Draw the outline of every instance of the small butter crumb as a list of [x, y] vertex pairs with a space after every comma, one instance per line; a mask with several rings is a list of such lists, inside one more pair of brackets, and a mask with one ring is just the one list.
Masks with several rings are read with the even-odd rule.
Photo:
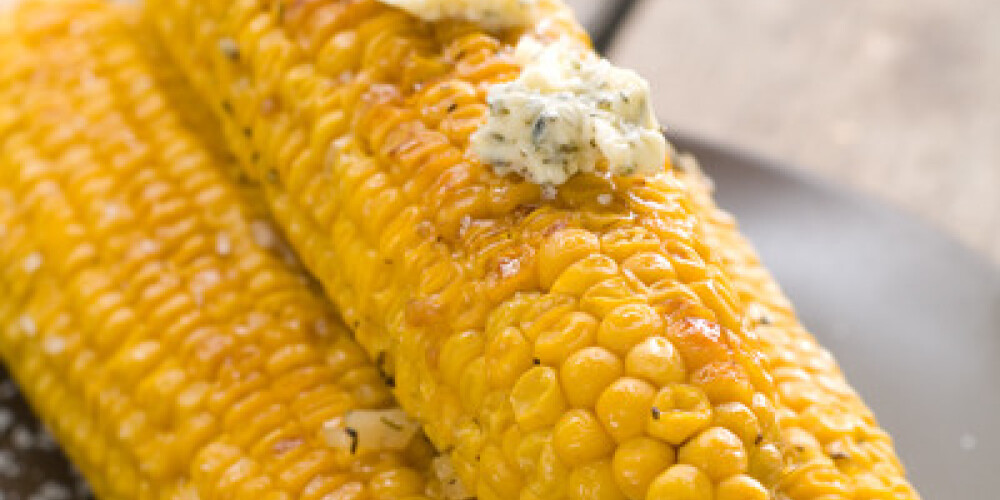
[[251, 222], [251, 231], [253, 239], [259, 246], [270, 249], [275, 247], [278, 243], [278, 239], [274, 229], [268, 221], [260, 220], [255, 220]]
[[558, 194], [556, 186], [551, 184], [542, 184], [541, 187], [541, 195], [542, 199], [549, 201], [554, 200]]
[[606, 194], [601, 194], [597, 196], [597, 202], [601, 205], [610, 205], [612, 201], [612, 195], [608, 194], [604, 193]]

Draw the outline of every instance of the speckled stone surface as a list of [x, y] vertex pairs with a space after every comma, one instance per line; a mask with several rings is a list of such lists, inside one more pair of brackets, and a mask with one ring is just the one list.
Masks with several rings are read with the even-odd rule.
[[[869, 192], [928, 220], [1000, 263], [1000, 3], [992, 0], [844, 0], [836, 2], [805, 2], [794, 0], [645, 0], [629, 19], [610, 54], [617, 63], [636, 69], [652, 82], [657, 110], [670, 127], [732, 144], [814, 171], [825, 178]], [[579, 0], [570, 3], [593, 5], [593, 1]]]

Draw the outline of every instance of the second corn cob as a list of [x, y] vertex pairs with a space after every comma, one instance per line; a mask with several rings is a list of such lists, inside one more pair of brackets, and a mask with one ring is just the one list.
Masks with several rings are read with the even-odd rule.
[[420, 439], [384, 448], [356, 428], [348, 447], [328, 447], [325, 429], [329, 422], [398, 416], [382, 378], [296, 265], [285, 261], [278, 239], [258, 205], [245, 202], [241, 190], [222, 173], [233, 166], [213, 141], [217, 133], [181, 111], [192, 103], [131, 23], [135, 13], [101, 1], [73, 0], [58, 2], [24, 2], [0, 34], [0, 222], [0, 353], [30, 400], [101, 499], [379, 499], [424, 498], [430, 450]]
[[[466, 155], [470, 135], [484, 122], [487, 86], [516, 77], [518, 68], [508, 53], [522, 31], [493, 35], [471, 24], [449, 21], [430, 24], [369, 0], [290, 2], [152, 0], [147, 14], [184, 70], [223, 122], [230, 142], [250, 174], [263, 184], [270, 207], [309, 267], [323, 283], [369, 353], [394, 373], [400, 405], [419, 418], [434, 443], [451, 456], [460, 479], [481, 499], [770, 499], [783, 462], [773, 386], [734, 291], [698, 230], [699, 221], [684, 187], [666, 172], [642, 180], [580, 176], [561, 187], [554, 199], [534, 184], [495, 175], [488, 166]], [[542, 36], [581, 36], [559, 3], [540, 2], [541, 22], [526, 29]]]
[[775, 281], [763, 266], [751, 245], [739, 232], [732, 216], [718, 208], [712, 198], [712, 183], [702, 172], [694, 158], [680, 155], [675, 161], [678, 175], [683, 178], [704, 221], [704, 234], [708, 243], [719, 250], [723, 266], [733, 279], [734, 289], [745, 306], [767, 356], [767, 369], [774, 375], [781, 399], [781, 426], [790, 456], [778, 489], [792, 500], [822, 498], [911, 500], [919, 497], [905, 478], [903, 468], [894, 452], [889, 435], [879, 427], [873, 414], [847, 382], [832, 357], [803, 327]]

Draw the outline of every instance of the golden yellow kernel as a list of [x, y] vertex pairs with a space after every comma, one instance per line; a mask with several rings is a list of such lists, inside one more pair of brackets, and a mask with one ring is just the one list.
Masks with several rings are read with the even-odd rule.
[[653, 336], [645, 339], [631, 349], [628, 354], [625, 362], [626, 372], [632, 376], [645, 379], [657, 386], [663, 386], [673, 383], [683, 382], [686, 378], [686, 370], [680, 354], [666, 338], [658, 336]]
[[614, 442], [591, 411], [582, 409], [574, 409], [564, 414], [556, 424], [553, 433], [553, 444], [558, 455], [563, 461], [572, 466], [580, 465], [610, 454], [614, 446]]
[[650, 285], [659, 282], [675, 281], [677, 277], [672, 265], [668, 259], [659, 252], [641, 252], [633, 255], [622, 262], [622, 269], [630, 273], [646, 285]]
[[588, 314], [580, 311], [572, 311], [565, 315], [547, 330], [541, 333], [535, 341], [534, 350], [534, 355], [540, 363], [551, 365], [559, 365], [569, 356], [577, 351], [594, 343], [598, 326], [598, 321]]
[[547, 366], [536, 366], [521, 375], [513, 387], [510, 396], [510, 401], [518, 424], [527, 432], [554, 424], [566, 409], [565, 401], [560, 388], [556, 370]]
[[651, 435], [674, 445], [679, 445], [710, 425], [712, 418], [712, 408], [707, 396], [699, 388], [682, 384], [672, 384], [662, 388], [656, 395], [653, 401], [651, 410], [647, 419], [647, 432]]
[[571, 406], [581, 408], [592, 408], [603, 391], [623, 374], [622, 363], [615, 354], [601, 347], [591, 347], [582, 348], [569, 356], [563, 363], [560, 370], [562, 384], [567, 400]]
[[548, 428], [527, 433], [523, 433], [518, 430], [517, 435], [518, 439], [513, 450], [508, 459], [519, 467], [522, 473], [526, 475], [533, 474], [537, 467], [540, 459], [540, 455], [544, 446], [551, 443], [552, 437], [552, 433]]
[[742, 474], [728, 478], [717, 485], [715, 493], [715, 500], [770, 500], [770, 495], [767, 489], [758, 481], [751, 477]]
[[655, 252], [660, 248], [661, 242], [650, 230], [640, 226], [630, 226], [610, 230], [601, 236], [601, 248], [603, 252], [620, 262], [640, 252]]
[[680, 448], [678, 452], [678, 462], [690, 464], [705, 471], [715, 483], [733, 475], [746, 473], [748, 466], [748, 457], [742, 441], [733, 432], [721, 427], [711, 427], [696, 436]]
[[598, 318], [603, 318], [611, 311], [624, 305], [644, 302], [641, 295], [637, 294], [625, 277], [618, 276], [595, 283], [580, 297], [580, 308]]
[[581, 229], [566, 229], [557, 232], [550, 236], [544, 241], [539, 249], [538, 260], [540, 283], [543, 288], [550, 288], [563, 271], [572, 264], [590, 255], [600, 251], [600, 242], [596, 235]]
[[478, 481], [483, 482], [494, 492], [498, 494], [500, 498], [511, 498], [517, 495], [521, 487], [521, 477], [518, 470], [506, 461], [501, 450], [495, 445], [487, 445], [480, 455], [480, 463]]
[[624, 495], [615, 483], [610, 460], [604, 459], [573, 468], [569, 477], [569, 500], [627, 500]]
[[416, 471], [410, 468], [402, 467], [397, 467], [382, 472], [375, 475], [369, 483], [372, 495], [376, 499], [383, 500], [387, 500], [404, 497], [421, 493], [424, 488], [424, 481], [421, 475]]
[[754, 392], [745, 370], [739, 365], [730, 361], [708, 363], [703, 366], [692, 375], [691, 382], [703, 390], [708, 396], [710, 400], [716, 403], [733, 402], [738, 402], [750, 405]]
[[659, 440], [644, 436], [640, 436], [626, 441], [620, 444], [615, 452], [612, 463], [615, 480], [622, 492], [631, 500], [640, 500], [644, 499], [650, 483], [662, 472], [675, 463], [676, 455], [673, 447]]
[[712, 484], [705, 472], [693, 466], [685, 464], [676, 464], [657, 476], [650, 485], [645, 500], [713, 500]]
[[610, 434], [619, 442], [641, 435], [656, 392], [655, 388], [646, 381], [630, 377], [622, 377], [611, 384], [599, 397], [596, 406], [597, 415]]
[[548, 442], [542, 448], [538, 462], [538, 467], [534, 472], [534, 476], [529, 488], [542, 498], [563, 498], [566, 493], [566, 486], [569, 480], [570, 469], [558, 456], [552, 443]]
[[597, 333], [597, 343], [621, 356], [625, 356], [636, 344], [648, 337], [663, 334], [665, 324], [655, 309], [645, 304], [625, 304], [611, 311], [603, 318]]
[[577, 297], [581, 296], [595, 284], [618, 275], [618, 264], [609, 257], [601, 254], [593, 254], [575, 262], [565, 269], [553, 283], [550, 289], [550, 293], [562, 294]]
[[753, 477], [758, 479], [766, 484], [774, 484], [778, 479], [782, 469], [784, 458], [781, 450], [774, 444], [768, 443], [757, 446], [752, 450], [749, 456], [749, 461], [748, 474]]
[[736, 402], [730, 402], [717, 405], [713, 408], [713, 415], [712, 426], [721, 427], [728, 429], [734, 433], [745, 443], [755, 443], [764, 438], [763, 431], [757, 417], [749, 407], [742, 403]]
[[507, 327], [492, 337], [487, 341], [485, 358], [487, 362], [488, 379], [492, 388], [503, 388], [512, 386], [520, 374], [528, 370], [532, 365], [532, 348], [517, 327]]
[[467, 364], [482, 354], [484, 349], [484, 341], [483, 336], [480, 332], [472, 331], [467, 331], [454, 334], [444, 341], [439, 356], [439, 366], [441, 373], [445, 380], [460, 381], [464, 370]]

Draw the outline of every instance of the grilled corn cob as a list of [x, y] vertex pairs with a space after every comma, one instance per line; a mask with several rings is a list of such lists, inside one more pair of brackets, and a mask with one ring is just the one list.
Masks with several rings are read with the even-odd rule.
[[[0, 353], [37, 410], [102, 499], [376, 499], [423, 498], [430, 458], [430, 445], [417, 439], [393, 443], [356, 431], [350, 447], [329, 447], [324, 436], [325, 423], [394, 416], [389, 388], [324, 300], [286, 257], [260, 206], [245, 201], [242, 189], [225, 176], [232, 165], [211, 142], [222, 144], [196, 113], [178, 114], [191, 102], [125, 19], [135, 16], [101, 1], [71, 0], [63, 2], [28, 2], [15, 12], [0, 35], [0, 212]], [[367, 454], [356, 448], [371, 443]]]
[[684, 186], [666, 171], [644, 179], [576, 175], [552, 199], [537, 185], [499, 176], [467, 154], [470, 135], [485, 121], [487, 85], [514, 79], [519, 70], [508, 51], [521, 35], [584, 37], [561, 5], [540, 1], [537, 24], [495, 35], [458, 20], [427, 23], [371, 0], [294, 2], [149, 0], [148, 15], [179, 64], [223, 122], [227, 138], [251, 176], [263, 184], [268, 204], [311, 270], [317, 275], [364, 347], [394, 374], [399, 404], [418, 419], [435, 445], [449, 454], [460, 480], [481, 499], [771, 499], [783, 461], [773, 385], [732, 286], [698, 231], [699, 220]]
[[832, 357], [803, 327], [775, 281], [763, 266], [749, 242], [740, 234], [732, 216], [717, 207], [712, 198], [712, 184], [703, 174], [694, 158], [684, 155], [676, 160], [678, 174], [689, 188], [698, 211], [703, 215], [706, 243], [718, 250], [722, 266], [732, 278], [734, 289], [744, 305], [767, 356], [767, 369], [775, 378], [781, 401], [781, 425], [789, 454], [786, 472], [779, 485], [780, 491], [792, 499], [836, 498], [841, 499], [917, 499], [918, 495], [905, 479], [903, 469], [893, 450], [889, 435], [879, 427], [872, 413], [846, 381]]

